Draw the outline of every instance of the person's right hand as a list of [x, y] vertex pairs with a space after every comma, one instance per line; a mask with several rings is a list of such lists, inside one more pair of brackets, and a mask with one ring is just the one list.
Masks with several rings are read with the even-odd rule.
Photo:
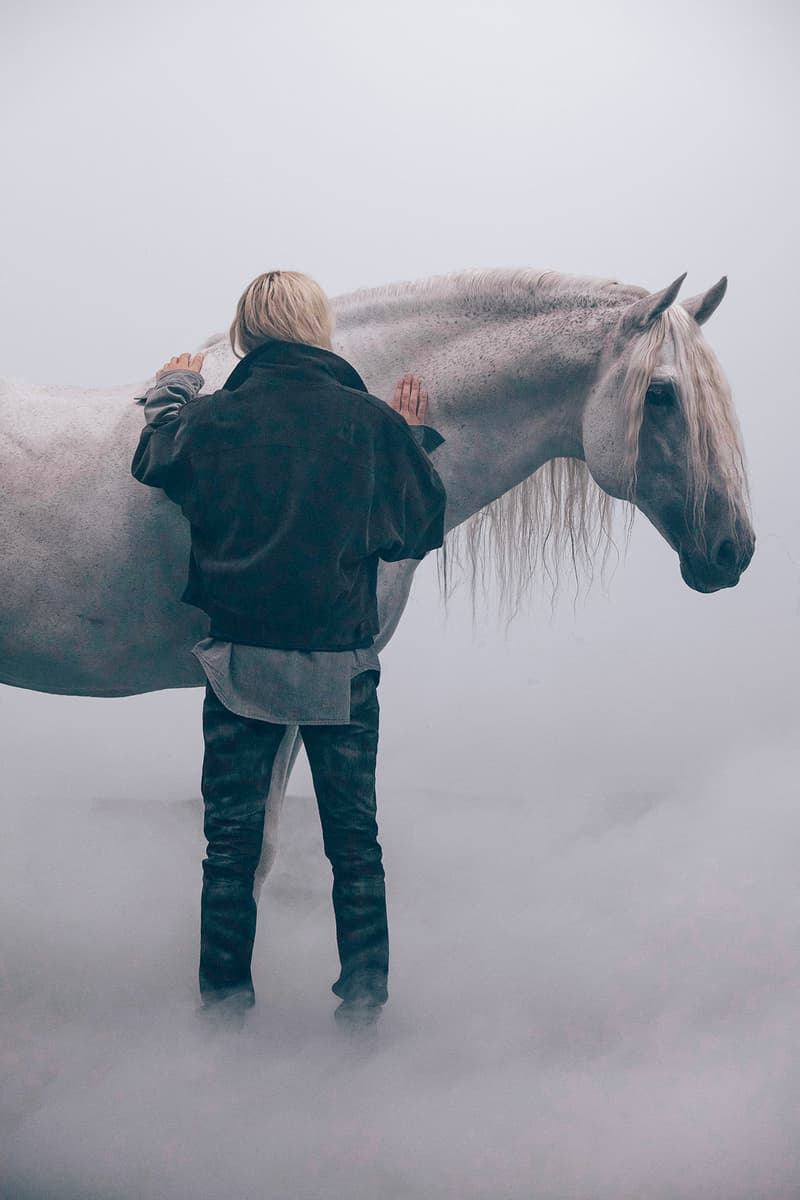
[[421, 380], [408, 371], [396, 384], [393, 397], [389, 405], [401, 414], [409, 425], [419, 425], [424, 424], [428, 398], [428, 392], [420, 387]]

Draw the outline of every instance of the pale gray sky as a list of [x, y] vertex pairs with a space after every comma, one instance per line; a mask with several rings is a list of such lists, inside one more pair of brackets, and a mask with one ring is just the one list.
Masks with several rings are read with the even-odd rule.
[[737, 589], [702, 597], [682, 584], [676, 557], [642, 517], [611, 584], [577, 607], [519, 617], [506, 636], [491, 611], [473, 627], [463, 594], [444, 621], [432, 558], [421, 567], [402, 625], [383, 657], [379, 816], [387, 873], [392, 969], [382, 1055], [357, 1069], [342, 1062], [328, 1028], [336, 964], [328, 879], [305, 762], [295, 768], [280, 861], [262, 896], [254, 968], [259, 1007], [239, 1049], [206, 1049], [192, 1026], [201, 853], [199, 688], [117, 700], [53, 697], [1, 686], [6, 824], [0, 874], [5, 1032], [14, 1051], [5, 1067], [9, 1186], [16, 1197], [245, 1197], [525, 1198], [787, 1200], [799, 1193], [797, 1035], [798, 652], [800, 565], [796, 457], [800, 436], [795, 367], [797, 16], [789, 3], [428, 3], [24, 4], [5, 0], [0, 15], [4, 229], [0, 374], [45, 383], [138, 385], [174, 354], [227, 327], [244, 284], [272, 266], [309, 271], [331, 293], [472, 267], [529, 266], [609, 276], [656, 290], [687, 270], [686, 296], [729, 276], [728, 295], [704, 329], [731, 383], [749, 458], [758, 548]]

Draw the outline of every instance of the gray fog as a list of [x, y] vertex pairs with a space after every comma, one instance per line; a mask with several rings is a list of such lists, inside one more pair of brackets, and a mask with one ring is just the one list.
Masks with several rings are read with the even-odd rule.
[[307, 271], [331, 294], [478, 267], [535, 267], [615, 278], [656, 291], [687, 270], [686, 297], [728, 276], [727, 296], [703, 329], [732, 387], [748, 459], [757, 553], [737, 588], [701, 596], [682, 583], [676, 555], [641, 515], [613, 573], [574, 599], [568, 577], [552, 612], [546, 588], [507, 628], [493, 591], [473, 609], [466, 580], [443, 607], [434, 554], [418, 570], [410, 603], [383, 657], [377, 803], [391, 936], [390, 994], [375, 1051], [359, 1055], [335, 1036], [330, 985], [338, 972], [329, 875], [305, 756], [290, 779], [277, 861], [261, 894], [253, 973], [258, 1000], [243, 1033], [209, 1040], [195, 1025], [202, 839], [200, 687], [117, 699], [53, 696], [1, 685], [3, 838], [0, 842], [0, 1194], [9, 1200], [373, 1200], [794, 1200], [800, 1192], [798, 852], [800, 556], [796, 463], [800, 432], [796, 381], [797, 9], [787, 3], [473, 2], [336, 3], [3, 3], [0, 18], [4, 221], [0, 377], [136, 391], [170, 358], [228, 329], [240, 291], [256, 275], [273, 267]]

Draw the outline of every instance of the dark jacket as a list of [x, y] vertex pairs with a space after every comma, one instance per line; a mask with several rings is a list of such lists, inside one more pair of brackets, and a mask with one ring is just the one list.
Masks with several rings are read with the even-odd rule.
[[[180, 599], [208, 613], [211, 637], [288, 649], [344, 650], [370, 646], [379, 629], [376, 590], [378, 560], [420, 559], [443, 543], [446, 493], [439, 476], [403, 418], [385, 402], [369, 394], [357, 371], [336, 353], [303, 343], [272, 339], [243, 357], [218, 392], [189, 399], [177, 413], [165, 414], [144, 427], [130, 468], [135, 479], [161, 489], [180, 506], [191, 525], [190, 575]], [[435, 430], [426, 431], [426, 450], [444, 441]]]

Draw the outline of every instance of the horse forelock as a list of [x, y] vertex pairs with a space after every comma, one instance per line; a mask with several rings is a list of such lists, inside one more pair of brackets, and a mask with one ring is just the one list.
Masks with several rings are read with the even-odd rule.
[[690, 519], [700, 544], [704, 544], [704, 518], [712, 476], [724, 495], [731, 519], [749, 520], [750, 499], [743, 445], [729, 385], [714, 354], [692, 316], [681, 305], [674, 304], [663, 311], [637, 340], [624, 381], [622, 399], [626, 420], [625, 460], [632, 496], [637, 478], [639, 435], [643, 419], [645, 397], [666, 340], [671, 339], [674, 357], [673, 384], [686, 421], [687, 435], [686, 455], [688, 488], [687, 507], [691, 508]]

